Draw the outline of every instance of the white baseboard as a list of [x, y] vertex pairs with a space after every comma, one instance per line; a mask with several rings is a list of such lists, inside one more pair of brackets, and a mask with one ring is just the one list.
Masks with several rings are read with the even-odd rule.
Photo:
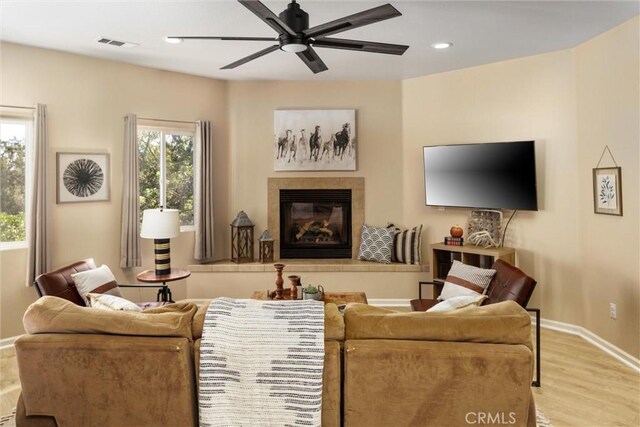
[[[602, 338], [594, 333], [583, 327], [563, 322], [545, 319], [541, 319], [541, 327], [566, 333], [579, 336], [585, 340], [629, 367], [640, 373], [640, 359], [637, 358]], [[532, 324], [535, 324], [535, 317], [532, 317]]]
[[4, 350], [4, 349], [12, 347], [14, 343], [20, 336], [14, 336], [12, 337], [11, 337], [0, 339], [0, 350]]

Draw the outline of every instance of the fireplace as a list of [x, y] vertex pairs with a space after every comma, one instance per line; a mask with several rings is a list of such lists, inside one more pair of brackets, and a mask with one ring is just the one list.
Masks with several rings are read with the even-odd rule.
[[352, 214], [351, 210], [352, 194], [351, 189], [281, 189], [279, 197], [280, 235], [280, 258], [352, 258]]

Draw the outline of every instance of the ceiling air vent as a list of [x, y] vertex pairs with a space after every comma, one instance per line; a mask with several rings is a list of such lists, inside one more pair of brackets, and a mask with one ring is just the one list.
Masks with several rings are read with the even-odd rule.
[[139, 45], [138, 43], [120, 41], [104, 37], [101, 37], [97, 39], [98, 44], [99, 43], [116, 47], [135, 47]]

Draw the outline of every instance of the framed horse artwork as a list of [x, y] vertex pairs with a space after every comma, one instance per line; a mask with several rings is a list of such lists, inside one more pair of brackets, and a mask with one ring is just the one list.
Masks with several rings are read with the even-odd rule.
[[356, 170], [356, 141], [355, 110], [274, 110], [274, 133], [273, 137], [274, 155], [274, 171], [332, 171], [343, 170], [352, 171]]

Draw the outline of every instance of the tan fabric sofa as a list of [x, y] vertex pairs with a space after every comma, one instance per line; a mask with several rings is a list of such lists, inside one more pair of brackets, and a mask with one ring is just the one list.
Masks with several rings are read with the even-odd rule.
[[[535, 426], [535, 414], [530, 386], [532, 375], [532, 359], [529, 315], [514, 302], [506, 302], [487, 306], [462, 309], [448, 313], [402, 313], [360, 304], [348, 306], [343, 316], [332, 303], [325, 306], [325, 360], [322, 420], [324, 426], [455, 426], [469, 424], [497, 425], [502, 424]], [[111, 312], [78, 306], [56, 297], [42, 297], [28, 309], [24, 317], [25, 334], [15, 342], [22, 389], [17, 415], [17, 426], [194, 426], [198, 424], [197, 396], [199, 349], [206, 306], [200, 307], [187, 303], [177, 303], [139, 313]]]

